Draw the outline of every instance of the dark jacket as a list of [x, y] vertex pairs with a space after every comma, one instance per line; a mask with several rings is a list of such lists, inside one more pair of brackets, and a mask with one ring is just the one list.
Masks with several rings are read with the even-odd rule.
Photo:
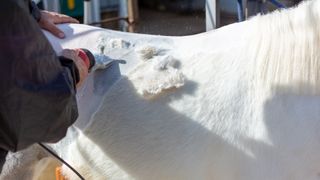
[[30, 2], [27, 0], [2, 0], [0, 7], [0, 171], [5, 160], [4, 158], [7, 151], [15, 152], [25, 148], [36, 142], [56, 142], [65, 136], [67, 129], [76, 119], [78, 115], [75, 93], [76, 93], [75, 85], [78, 80], [79, 75], [75, 66], [71, 60], [57, 57], [53, 49], [39, 27], [36, 21], [30, 14]]

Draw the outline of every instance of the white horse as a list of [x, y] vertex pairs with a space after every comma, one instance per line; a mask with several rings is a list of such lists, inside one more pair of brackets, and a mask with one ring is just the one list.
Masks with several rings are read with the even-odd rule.
[[[52, 147], [81, 173], [87, 179], [140, 179], [207, 180], [299, 180], [303, 179], [314, 180], [320, 179], [320, 29], [320, 0], [304, 2], [296, 8], [279, 11], [263, 16], [257, 16], [246, 22], [234, 24], [206, 33], [184, 37], [166, 37], [119, 33], [93, 28], [92, 36], [86, 40], [70, 41], [63, 44], [76, 47], [81, 41], [94, 51], [101, 51], [112, 58], [127, 61], [125, 65], [116, 63], [109, 70], [95, 72], [79, 94], [80, 108], [80, 119], [76, 125], [80, 128], [72, 128], [64, 141]], [[63, 173], [72, 180], [78, 178], [64, 166]], [[97, 78], [101, 76], [107, 77], [108, 72], [120, 78], [106, 80]], [[76, 25], [74, 29], [81, 29], [81, 25]]]

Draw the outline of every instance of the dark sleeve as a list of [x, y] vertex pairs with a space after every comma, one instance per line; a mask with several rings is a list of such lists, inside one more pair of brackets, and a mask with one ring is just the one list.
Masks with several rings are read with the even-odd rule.
[[0, 149], [15, 151], [23, 149], [36, 142], [56, 142], [65, 136], [67, 129], [76, 119], [78, 115], [75, 93], [76, 76], [78, 76], [73, 63], [64, 58], [59, 59], [38, 26], [38, 24], [30, 14], [27, 1], [4, 0], [1, 4], [0, 9], [0, 95]]
[[0, 148], [0, 174], [1, 174], [2, 169], [5, 162], [6, 158], [8, 152], [7, 151]]

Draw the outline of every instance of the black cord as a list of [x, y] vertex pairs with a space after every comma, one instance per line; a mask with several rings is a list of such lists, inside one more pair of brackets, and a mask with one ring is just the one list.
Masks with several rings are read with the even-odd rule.
[[70, 165], [56, 154], [43, 144], [42, 143], [38, 143], [40, 146], [52, 155], [61, 162], [67, 166], [76, 174], [77, 174], [77, 175], [81, 180], [85, 180], [86, 179]]

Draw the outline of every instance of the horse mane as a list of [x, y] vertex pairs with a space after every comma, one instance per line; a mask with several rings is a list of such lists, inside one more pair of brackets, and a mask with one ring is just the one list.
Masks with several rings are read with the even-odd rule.
[[251, 58], [252, 76], [254, 86], [264, 89], [271, 89], [282, 86], [291, 87], [290, 91], [301, 94], [320, 94], [320, 80], [319, 76], [320, 64], [320, 31], [319, 27], [320, 21], [320, 0], [310, 1], [301, 3], [297, 8], [283, 10], [279, 10], [264, 16], [259, 15], [251, 19], [249, 41], [246, 48], [246, 58]]

